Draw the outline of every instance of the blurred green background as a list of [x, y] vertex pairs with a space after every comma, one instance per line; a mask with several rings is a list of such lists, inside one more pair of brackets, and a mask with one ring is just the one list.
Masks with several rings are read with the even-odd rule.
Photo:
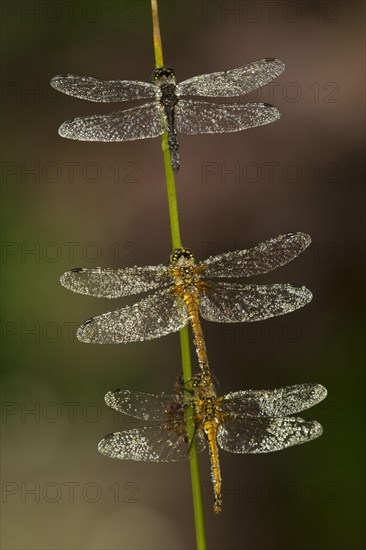
[[[134, 425], [128, 418], [116, 418], [103, 402], [105, 391], [118, 387], [154, 392], [170, 391], [180, 370], [179, 336], [175, 333], [161, 340], [123, 346], [92, 346], [76, 342], [75, 329], [84, 319], [134, 301], [110, 302], [72, 294], [59, 285], [59, 275], [76, 265], [112, 267], [166, 263], [170, 252], [170, 236], [160, 139], [111, 144], [71, 142], [58, 137], [57, 128], [67, 118], [119, 109], [114, 106], [92, 104], [63, 96], [49, 87], [49, 80], [56, 74], [71, 73], [109, 79], [149, 79], [154, 65], [149, 1], [74, 1], [2, 1], [2, 133], [2, 440], [2, 549], [194, 549], [194, 534], [188, 464], [148, 464], [113, 461], [97, 454], [96, 444], [106, 433]], [[284, 113], [281, 122], [236, 134], [180, 137], [182, 165], [177, 184], [183, 240], [199, 257], [244, 247], [292, 230], [310, 233], [314, 242], [298, 261], [256, 280], [260, 282], [291, 282], [305, 284], [315, 293], [311, 304], [294, 314], [252, 325], [221, 326], [205, 323], [209, 356], [222, 392], [248, 388], [268, 388], [314, 380], [328, 387], [328, 399], [307, 414], [323, 423], [324, 435], [312, 443], [269, 455], [243, 456], [221, 453], [224, 505], [221, 517], [213, 517], [208, 454], [201, 457], [202, 476], [209, 547], [215, 549], [292, 550], [356, 550], [364, 548], [364, 356], [362, 323], [363, 269], [363, 110], [364, 7], [362, 2], [230, 2], [226, 1], [160, 1], [161, 26], [166, 64], [175, 68], [178, 81], [203, 73], [232, 68], [265, 57], [277, 57], [286, 63], [286, 72], [269, 87], [249, 97], [273, 103]]]

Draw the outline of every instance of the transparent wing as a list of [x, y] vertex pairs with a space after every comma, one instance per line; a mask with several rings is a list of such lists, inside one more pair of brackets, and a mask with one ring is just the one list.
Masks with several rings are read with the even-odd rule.
[[[123, 460], [145, 461], [152, 462], [172, 462], [185, 460], [189, 460], [189, 446], [186, 434], [167, 429], [162, 425], [157, 425], [132, 429], [124, 431], [112, 433], [104, 437], [100, 442], [98, 446], [98, 451], [102, 454], [112, 458], [117, 458]], [[196, 437], [197, 447], [199, 453], [205, 448], [205, 441], [202, 434], [198, 433]]]
[[179, 330], [188, 324], [189, 319], [186, 307], [172, 295], [165, 291], [154, 294], [133, 305], [120, 309], [89, 319], [83, 323], [76, 333], [79, 340], [86, 343], [113, 344], [142, 341], [157, 338]]
[[176, 128], [181, 132], [185, 134], [225, 133], [238, 131], [271, 123], [279, 119], [281, 115], [277, 108], [269, 104], [259, 103], [233, 104], [217, 104], [200, 101], [186, 100], [180, 100], [176, 107]]
[[204, 277], [246, 277], [254, 275], [266, 273], [293, 260], [307, 248], [311, 242], [310, 236], [303, 233], [289, 233], [263, 242], [252, 248], [239, 251], [228, 252], [217, 256], [212, 256], [199, 264], [204, 266]]
[[103, 115], [93, 115], [65, 121], [59, 128], [59, 135], [66, 138], [84, 141], [98, 141], [105, 142], [126, 141], [157, 137], [163, 133], [166, 129], [166, 123], [165, 116], [160, 104], [155, 102], [146, 104], [134, 108]]
[[156, 266], [136, 267], [113, 270], [115, 269], [91, 268], [75, 268], [63, 274], [60, 281], [63, 286], [77, 293], [84, 294], [96, 297], [115, 298], [136, 294], [160, 287], [165, 287], [172, 283], [172, 279], [169, 273], [169, 268], [163, 265]]
[[272, 390], [247, 390], [232, 392], [224, 396], [224, 399], [221, 407], [222, 411], [232, 413], [238, 416], [285, 416], [303, 411], [313, 406], [323, 400], [327, 394], [326, 388], [319, 384], [313, 383], [306, 383]]
[[95, 102], [116, 102], [150, 98], [155, 98], [158, 90], [158, 87], [151, 83], [139, 81], [117, 80], [104, 81], [92, 77], [80, 76], [67, 74], [65, 75], [59, 75], [52, 78], [50, 83], [52, 87], [61, 92], [71, 96]]
[[200, 75], [184, 81], [177, 85], [177, 94], [193, 95], [213, 97], [231, 97], [246, 94], [268, 83], [281, 74], [286, 66], [280, 60], [272, 58], [266, 58], [231, 70]]
[[245, 418], [230, 420], [219, 426], [217, 438], [218, 444], [221, 448], [229, 452], [236, 453], [263, 453], [277, 451], [295, 445], [305, 443], [320, 436], [323, 431], [321, 425], [315, 421], [295, 417], [281, 418], [272, 418]]
[[294, 311], [311, 301], [313, 295], [305, 286], [295, 286], [288, 284], [258, 285], [244, 285], [221, 282], [211, 284], [210, 288], [201, 295], [199, 309], [203, 318], [210, 321], [223, 322], [248, 322], [262, 320]]
[[105, 401], [108, 406], [124, 414], [143, 420], [153, 420], [157, 421], [166, 419], [168, 414], [183, 417], [184, 410], [182, 402], [181, 404], [176, 395], [162, 393], [158, 395], [136, 391], [116, 389], [108, 392], [105, 396]]

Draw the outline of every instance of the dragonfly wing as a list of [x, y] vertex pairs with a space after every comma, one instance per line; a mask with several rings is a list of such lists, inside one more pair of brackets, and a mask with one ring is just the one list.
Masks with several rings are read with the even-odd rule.
[[122, 269], [84, 268], [75, 268], [63, 274], [60, 281], [63, 286], [77, 293], [84, 294], [96, 297], [115, 298], [136, 294], [160, 287], [168, 286], [172, 281], [171, 277], [169, 273], [169, 268], [163, 265], [156, 265], [158, 266], [132, 267]]
[[293, 417], [281, 418], [243, 418], [228, 420], [218, 428], [217, 440], [220, 447], [228, 452], [244, 454], [249, 453], [263, 453], [281, 450], [287, 447], [308, 442], [323, 434], [322, 426], [316, 421]]
[[175, 394], [168, 394], [162, 393], [158, 395], [129, 390], [116, 389], [108, 392], [105, 396], [105, 401], [108, 406], [126, 415], [143, 420], [160, 421], [166, 420], [169, 415], [171, 416], [174, 414], [182, 420], [184, 416], [183, 404], [179, 400]]
[[298, 232], [299, 233], [290, 233], [265, 241], [254, 247], [245, 250], [229, 252], [216, 256], [209, 257], [208, 259], [200, 263], [204, 268], [205, 277], [222, 277], [226, 278], [235, 277], [246, 277], [254, 275], [266, 273], [293, 260], [305, 250], [311, 242], [310, 236], [306, 234]]
[[67, 75], [59, 75], [52, 78], [50, 83], [52, 87], [61, 92], [71, 96], [95, 102], [118, 102], [150, 98], [155, 98], [158, 90], [158, 87], [151, 83], [139, 81], [115, 80], [106, 81], [90, 77], [65, 74]]
[[200, 313], [204, 319], [217, 322], [248, 322], [262, 320], [291, 312], [307, 304], [312, 298], [312, 294], [306, 287], [287, 284], [259, 285], [243, 285], [231, 283], [219, 282], [211, 284], [209, 289], [202, 294], [200, 300]]
[[189, 319], [187, 311], [183, 304], [167, 291], [161, 291], [150, 296], [133, 305], [120, 309], [89, 319], [83, 323], [76, 333], [79, 340], [86, 343], [113, 344], [142, 341], [157, 338], [179, 330], [188, 324]]
[[166, 122], [164, 113], [160, 105], [156, 102], [151, 102], [134, 108], [102, 115], [93, 115], [65, 121], [59, 128], [59, 135], [66, 138], [84, 141], [98, 141], [105, 142], [126, 141], [157, 137], [166, 131]]
[[304, 384], [294, 385], [272, 390], [244, 390], [230, 393], [224, 396], [222, 407], [222, 412], [234, 412], [239, 416], [285, 416], [303, 411], [313, 406], [323, 400], [327, 394], [327, 390], [322, 385], [314, 383], [306, 383]]
[[283, 72], [285, 66], [280, 60], [272, 58], [268, 58], [250, 63], [231, 70], [200, 75], [184, 81], [177, 85], [177, 94], [205, 96], [210, 97], [228, 97], [239, 96], [250, 92], [266, 84], [274, 79]]
[[279, 119], [281, 115], [277, 108], [269, 104], [259, 103], [233, 104], [217, 104], [200, 101], [186, 100], [180, 100], [176, 107], [176, 127], [181, 133], [188, 134], [223, 133], [234, 132], [271, 123]]
[[[181, 431], [168, 430], [162, 425], [156, 425], [112, 433], [104, 437], [100, 442], [98, 446], [98, 451], [102, 454], [112, 458], [117, 458], [123, 460], [145, 461], [152, 462], [175, 462], [189, 459], [189, 449], [187, 437], [184, 427]], [[200, 433], [197, 439], [197, 451], [200, 452], [205, 448], [205, 440]]]

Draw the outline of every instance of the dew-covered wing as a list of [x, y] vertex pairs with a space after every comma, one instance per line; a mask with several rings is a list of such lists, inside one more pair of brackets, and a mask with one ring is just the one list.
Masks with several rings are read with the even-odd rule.
[[259, 285], [245, 285], [221, 282], [216, 282], [211, 284], [209, 289], [201, 295], [199, 309], [203, 318], [210, 321], [223, 322], [246, 322], [257, 321], [289, 313], [307, 304], [312, 298], [312, 294], [306, 287], [287, 284]]
[[229, 452], [236, 453], [264, 453], [276, 451], [295, 445], [305, 443], [322, 435], [322, 427], [318, 422], [295, 417], [280, 418], [270, 417], [251, 418], [249, 417], [240, 417], [232, 420], [228, 420], [219, 426], [217, 437], [218, 445], [223, 449]]
[[108, 392], [105, 396], [105, 401], [108, 406], [122, 413], [138, 419], [149, 421], [164, 421], [170, 418], [174, 421], [182, 421], [184, 418], [184, 411], [183, 404], [175, 394], [170, 394], [162, 393], [158, 395], [146, 393], [138, 391], [116, 389]]
[[[189, 448], [187, 435], [178, 431], [169, 430], [163, 425], [156, 425], [112, 433], [106, 436], [99, 442], [98, 449], [100, 453], [109, 457], [124, 460], [155, 462], [172, 462], [185, 460], [189, 460]], [[202, 434], [198, 433], [196, 437], [197, 450], [200, 452], [205, 448], [205, 441]]]
[[179, 330], [188, 324], [189, 319], [187, 311], [183, 304], [167, 291], [162, 291], [149, 296], [135, 304], [86, 320], [77, 331], [77, 336], [79, 340], [86, 343], [115, 344], [142, 341], [157, 338]]
[[169, 272], [169, 267], [162, 265], [157, 266], [131, 267], [121, 269], [97, 268], [76, 268], [64, 273], [61, 277], [60, 281], [63, 286], [77, 293], [84, 294], [96, 297], [115, 298], [141, 293], [153, 289], [166, 287], [173, 282]]
[[308, 247], [311, 242], [310, 236], [304, 233], [289, 233], [263, 242], [254, 247], [244, 250], [228, 252], [217, 256], [213, 256], [200, 263], [204, 268], [204, 277], [211, 277], [227, 278], [234, 277], [246, 277], [269, 272], [280, 266], [284, 265], [296, 258]]
[[92, 141], [109, 142], [126, 141], [157, 137], [167, 130], [165, 113], [159, 103], [153, 102], [134, 108], [102, 115], [94, 115], [67, 120], [59, 127], [59, 135], [65, 138], [84, 141]]
[[231, 70], [206, 74], [193, 77], [178, 84], [176, 90], [178, 95], [193, 95], [213, 97], [230, 97], [243, 95], [259, 88], [271, 81], [281, 74], [286, 66], [280, 60], [272, 58], [265, 58]]
[[67, 74], [65, 75], [57, 75], [51, 79], [50, 83], [52, 87], [61, 92], [71, 96], [95, 102], [116, 102], [131, 101], [140, 99], [155, 98], [158, 91], [158, 87], [151, 83], [139, 81], [119, 80], [101, 80], [91, 77]]
[[176, 117], [175, 121], [177, 130], [185, 134], [226, 133], [239, 131], [254, 127], [265, 125], [273, 122], [279, 119], [281, 115], [278, 109], [270, 104], [260, 103], [232, 104], [224, 104], [210, 103], [202, 101], [184, 100], [180, 100], [176, 107]]
[[313, 383], [306, 383], [270, 390], [245, 390], [233, 392], [225, 395], [222, 404], [222, 411], [232, 413], [239, 416], [247, 416], [251, 417], [260, 416], [285, 416], [303, 411], [313, 406], [323, 400], [327, 394], [326, 388], [319, 384]]

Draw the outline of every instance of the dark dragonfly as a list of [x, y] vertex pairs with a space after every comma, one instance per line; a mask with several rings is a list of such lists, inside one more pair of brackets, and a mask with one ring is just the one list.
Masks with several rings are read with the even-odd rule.
[[[75, 292], [97, 297], [116, 298], [155, 290], [151, 294], [137, 303], [87, 320], [77, 331], [78, 339], [87, 343], [114, 344], [148, 340], [161, 337], [191, 324], [200, 364], [204, 365], [207, 360], [200, 320], [200, 316], [209, 321], [220, 322], [249, 322], [262, 320], [292, 312], [311, 301], [313, 295], [306, 287], [288, 284], [271, 284], [267, 285], [245, 284], [231, 281], [236, 279], [266, 273], [295, 259], [312, 241], [305, 233], [290, 233], [261, 243], [253, 248], [221, 254], [197, 263], [191, 250], [183, 248], [174, 250], [171, 255], [169, 265], [138, 266], [119, 269], [99, 268], [76, 268], [63, 274], [61, 278], [62, 285]], [[228, 279], [227, 283], [219, 279]]]
[[226, 133], [238, 131], [271, 123], [280, 118], [280, 113], [277, 108], [267, 103], [221, 104], [192, 99], [185, 99], [184, 96], [204, 96], [213, 98], [241, 96], [259, 88], [280, 75], [284, 69], [284, 64], [275, 58], [266, 58], [231, 70], [200, 75], [176, 84], [174, 69], [165, 67], [157, 68], [153, 73], [151, 82], [118, 80], [112, 81], [104, 81], [91, 77], [68, 75], [60, 75], [52, 78], [51, 85], [59, 91], [89, 101], [110, 103], [148, 99], [153, 100], [133, 108], [104, 115], [93, 115], [65, 121], [59, 128], [59, 133], [62, 137], [85, 141], [99, 141], [104, 142], [125, 141], [157, 137], [167, 131], [173, 171], [177, 172], [180, 166], [177, 130], [185, 134]]
[[190, 442], [188, 437], [185, 419], [185, 410], [187, 406], [193, 406], [196, 429], [194, 436], [199, 453], [208, 445], [214, 494], [214, 513], [220, 513], [222, 504], [221, 490], [222, 484], [219, 457], [219, 448], [231, 453], [245, 454], [266, 453], [281, 450], [291, 446], [305, 443], [322, 435], [322, 427], [317, 421], [291, 416], [313, 406], [323, 400], [327, 394], [327, 390], [320, 384], [308, 383], [269, 390], [244, 390], [234, 392], [218, 397], [212, 383], [193, 384], [193, 393], [184, 399], [183, 391], [178, 388], [176, 394], [163, 394], [158, 395], [128, 390], [115, 390], [107, 392], [105, 399], [108, 406], [129, 416], [148, 422], [149, 425], [128, 430], [112, 433], [104, 437], [98, 445], [99, 452], [109, 457], [125, 460], [157, 462], [170, 462], [187, 460], [189, 456]]

